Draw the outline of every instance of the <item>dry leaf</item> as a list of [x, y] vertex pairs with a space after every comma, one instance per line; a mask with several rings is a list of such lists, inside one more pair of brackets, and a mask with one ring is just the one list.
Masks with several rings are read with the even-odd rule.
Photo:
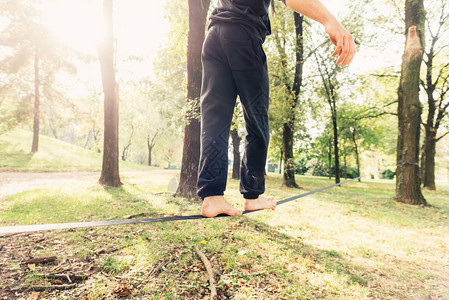
[[28, 300], [37, 300], [39, 298], [40, 294], [40, 292], [31, 292], [33, 293], [29, 296]]
[[29, 264], [27, 265], [30, 270], [35, 270], [36, 269], [36, 265], [34, 264]]
[[114, 294], [121, 297], [125, 297], [131, 294], [132, 288], [130, 286], [124, 285], [122, 285], [117, 288], [113, 290], [113, 294]]
[[60, 280], [56, 279], [54, 280], [52, 280], [51, 283], [54, 284], [59, 285], [64, 283]]

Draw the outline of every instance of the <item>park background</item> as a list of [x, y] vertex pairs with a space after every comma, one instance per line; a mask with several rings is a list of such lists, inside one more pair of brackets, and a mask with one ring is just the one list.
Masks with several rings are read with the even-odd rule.
[[[280, 217], [264, 213], [243, 220], [161, 225], [10, 236], [2, 241], [3, 293], [9, 296], [14, 293], [31, 294], [32, 285], [50, 284], [36, 273], [49, 272], [52, 265], [29, 267], [20, 263], [31, 256], [57, 255], [59, 264], [74, 272], [77, 265], [93, 267], [76, 271], [89, 274], [89, 279], [70, 291], [54, 291], [48, 287], [34, 297], [83, 296], [102, 299], [115, 296], [124, 291], [137, 298], [193, 298], [208, 296], [209, 285], [192, 249], [192, 244], [200, 244], [211, 260], [218, 277], [218, 290], [221, 297], [248, 298], [329, 298], [436, 299], [449, 297], [447, 264], [449, 193], [449, 125], [448, 118], [449, 40], [448, 1], [426, 1], [425, 48], [421, 70], [422, 85], [419, 97], [423, 109], [421, 114], [420, 167], [425, 170], [425, 134], [436, 133], [434, 185], [422, 190], [429, 206], [403, 206], [394, 200], [398, 126], [397, 105], [401, 63], [405, 40], [404, 3], [400, 1], [322, 1], [355, 36], [358, 51], [352, 64], [345, 68], [338, 67], [331, 55], [333, 48], [320, 25], [304, 17], [302, 38], [296, 39], [294, 14], [277, 1], [275, 14], [271, 16], [273, 33], [264, 44], [271, 81], [270, 113], [271, 137], [267, 169], [267, 187], [280, 199], [330, 184], [341, 178], [363, 176], [362, 182], [314, 196], [289, 207], [278, 209]], [[111, 188], [98, 185], [104, 151], [104, 99], [98, 49], [105, 32], [102, 1], [65, 1], [59, 0], [23, 1], [2, 0], [0, 18], [0, 185], [1, 224], [5, 225], [79, 221], [199, 213], [198, 200], [177, 194], [183, 157], [184, 129], [197, 115], [195, 104], [188, 100], [187, 51], [189, 27], [189, 1], [113, 1], [113, 63], [119, 107], [118, 130], [121, 187]], [[243, 151], [245, 130], [241, 108], [237, 106], [231, 134], [229, 171], [235, 171]], [[302, 46], [302, 88], [295, 90], [295, 70], [298, 39]], [[227, 195], [238, 205], [238, 172], [231, 172]], [[36, 115], [36, 94], [39, 99], [39, 137], [36, 149], [32, 150]], [[428, 91], [431, 87], [436, 110], [431, 123]], [[435, 86], [428, 85], [429, 69], [432, 83], [439, 79]], [[217, 4], [212, 0], [208, 12]]]

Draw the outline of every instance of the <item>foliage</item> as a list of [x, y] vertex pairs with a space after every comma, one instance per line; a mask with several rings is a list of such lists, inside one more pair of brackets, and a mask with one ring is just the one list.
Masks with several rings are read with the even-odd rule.
[[395, 174], [396, 172], [389, 170], [391, 169], [387, 169], [381, 172], [381, 178], [384, 179], [394, 179]]
[[3, 131], [21, 123], [28, 123], [32, 118], [32, 98], [34, 94], [34, 64], [35, 56], [39, 57], [40, 88], [43, 99], [41, 113], [51, 128], [58, 125], [55, 123], [65, 119], [68, 110], [64, 110], [64, 94], [60, 85], [56, 83], [56, 77], [62, 71], [73, 75], [76, 70], [70, 59], [75, 54], [70, 48], [58, 41], [48, 28], [43, 25], [42, 18], [38, 1], [14, 1], [8, 0], [1, 3], [0, 16], [9, 21], [0, 33], [0, 49], [7, 54], [0, 57], [0, 70], [5, 78], [0, 87], [0, 96], [7, 104], [2, 106], [0, 101], [0, 112], [3, 108], [1, 120]]

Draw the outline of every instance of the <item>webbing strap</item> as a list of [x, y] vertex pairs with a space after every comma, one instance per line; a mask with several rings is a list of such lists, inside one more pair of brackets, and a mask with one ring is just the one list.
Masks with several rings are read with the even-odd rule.
[[[8, 226], [0, 227], [0, 234], [10, 234], [53, 230], [68, 229], [92, 227], [108, 226], [117, 225], [133, 224], [146, 223], [165, 222], [200, 219], [211, 219], [201, 216], [203, 215], [191, 215], [189, 216], [179, 216], [161, 217], [151, 218], [129, 219], [116, 220], [100, 221], [82, 222], [64, 223], [42, 224], [15, 226]], [[279, 205], [328, 189], [362, 178], [358, 177], [353, 179], [344, 181], [337, 184], [332, 185], [315, 190], [288, 198], [277, 202], [277, 205]], [[259, 210], [252, 211], [244, 211], [243, 214], [246, 214], [254, 212]], [[228, 217], [228, 215], [221, 214], [215, 217]]]

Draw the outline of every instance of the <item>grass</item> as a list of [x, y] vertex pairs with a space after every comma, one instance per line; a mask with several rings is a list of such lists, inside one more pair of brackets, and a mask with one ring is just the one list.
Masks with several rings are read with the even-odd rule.
[[[59, 258], [58, 264], [66, 268], [90, 273], [89, 280], [75, 290], [56, 292], [46, 292], [41, 296], [74, 299], [114, 299], [114, 291], [121, 283], [132, 287], [131, 299], [199, 299], [209, 294], [209, 284], [201, 262], [193, 250], [193, 245], [197, 245], [210, 260], [217, 275], [218, 292], [221, 296], [236, 299], [449, 299], [449, 254], [449, 186], [440, 185], [440, 191], [423, 193], [432, 207], [414, 207], [393, 202], [394, 182], [367, 181], [362, 183], [354, 182], [328, 190], [279, 206], [275, 212], [258, 212], [240, 217], [163, 223], [143, 224], [87, 229], [57, 231], [34, 235], [22, 235], [6, 238], [15, 250], [6, 252], [8, 264], [0, 267], [15, 273], [20, 262], [17, 254], [32, 251], [34, 256], [54, 254]], [[114, 189], [106, 189], [94, 183], [87, 187], [83, 184], [32, 190], [13, 195], [3, 200], [0, 209], [0, 225], [118, 219], [132, 215], [149, 216], [189, 215], [199, 213], [200, 204], [165, 193], [172, 174], [135, 172], [123, 177], [124, 186]], [[296, 179], [303, 189], [296, 190], [283, 187], [279, 175], [270, 174], [267, 180], [267, 190], [279, 200], [297, 194], [332, 184], [327, 178], [300, 176]], [[226, 196], [235, 204], [241, 206], [237, 180], [230, 180]], [[42, 247], [31, 246], [43, 238]], [[28, 272], [28, 278], [34, 278], [32, 272]]]
[[[43, 135], [39, 135], [39, 150], [36, 154], [31, 153], [32, 132], [19, 129], [15, 129], [4, 134], [0, 135], [0, 171], [23, 171], [38, 172], [61, 171], [100, 171], [102, 164], [102, 154], [92, 151]], [[120, 161], [120, 170], [147, 170], [151, 167]]]

